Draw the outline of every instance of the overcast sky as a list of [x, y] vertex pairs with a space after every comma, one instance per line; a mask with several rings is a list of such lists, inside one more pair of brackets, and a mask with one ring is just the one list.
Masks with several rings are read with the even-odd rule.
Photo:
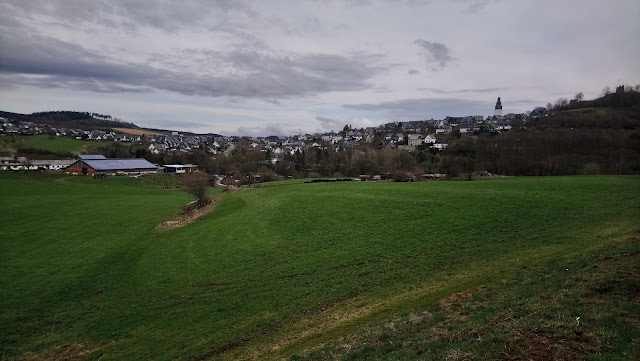
[[598, 96], [604, 86], [640, 83], [640, 1], [636, 0], [521, 0], [357, 0], [181, 1], [59, 0], [1, 0], [0, 5], [0, 110], [27, 113], [50, 110], [76, 110], [109, 114], [143, 126], [234, 135], [265, 135], [337, 130], [348, 124], [360, 127], [390, 122], [439, 118], [446, 116], [491, 115], [497, 97], [501, 95], [504, 113], [525, 111], [582, 91], [587, 99]]

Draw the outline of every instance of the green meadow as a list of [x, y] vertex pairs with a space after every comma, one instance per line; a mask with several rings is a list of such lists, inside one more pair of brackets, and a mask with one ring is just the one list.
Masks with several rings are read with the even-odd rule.
[[0, 360], [49, 360], [60, 359], [109, 360], [363, 359], [367, 360], [518, 359], [550, 359], [634, 360], [640, 357], [640, 177], [625, 176], [513, 178], [466, 182], [376, 183], [372, 182], [317, 183], [281, 182], [219, 195], [216, 208], [210, 214], [184, 227], [170, 230], [155, 229], [160, 222], [171, 219], [193, 198], [179, 189], [166, 190], [146, 179], [95, 179], [59, 174], [0, 173], [0, 352]]

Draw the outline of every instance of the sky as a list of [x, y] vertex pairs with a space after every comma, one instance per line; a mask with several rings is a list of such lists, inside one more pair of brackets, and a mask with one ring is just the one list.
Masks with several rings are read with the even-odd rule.
[[497, 96], [501, 97], [504, 114], [524, 112], [582, 91], [587, 99], [597, 97], [605, 86], [640, 83], [640, 0], [341, 0], [185, 0], [179, 1], [91, 0], [1, 0], [0, 5], [0, 110], [23, 113], [54, 110], [87, 111], [110, 115], [142, 126], [193, 132], [257, 136], [308, 133], [342, 129], [345, 124], [360, 127], [375, 126], [389, 122], [445, 118], [445, 116], [492, 115]]

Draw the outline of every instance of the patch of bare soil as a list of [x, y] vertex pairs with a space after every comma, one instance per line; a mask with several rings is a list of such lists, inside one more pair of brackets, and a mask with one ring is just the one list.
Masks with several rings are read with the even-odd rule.
[[409, 322], [412, 324], [418, 324], [423, 323], [428, 320], [432, 318], [433, 314], [427, 311], [425, 311], [418, 314], [412, 313], [409, 317]]
[[24, 361], [72, 361], [84, 359], [88, 355], [114, 342], [114, 341], [106, 344], [95, 346], [91, 346], [81, 343], [74, 343], [63, 345], [54, 346], [38, 354], [32, 352], [28, 352], [15, 358], [15, 360]]
[[473, 298], [474, 290], [468, 291], [454, 294], [440, 301], [440, 306], [444, 309], [449, 309], [460, 306], [465, 303], [469, 302]]
[[559, 335], [557, 330], [541, 328], [527, 329], [521, 328], [515, 329], [511, 332], [512, 340], [508, 348], [503, 354], [501, 358], [503, 360], [517, 361], [534, 360], [576, 360], [583, 359], [584, 356], [597, 350], [602, 342], [593, 334], [581, 331], [582, 330], [574, 330], [566, 334]]
[[210, 202], [206, 206], [198, 208], [195, 201], [188, 204], [182, 208], [180, 216], [176, 219], [162, 222], [155, 227], [158, 229], [172, 229], [182, 227], [197, 220], [202, 217], [214, 210], [218, 201], [218, 197], [210, 198]]

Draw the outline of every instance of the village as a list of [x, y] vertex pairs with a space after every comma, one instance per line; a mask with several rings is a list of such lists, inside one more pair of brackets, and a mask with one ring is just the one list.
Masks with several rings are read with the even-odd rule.
[[[174, 132], [170, 134], [129, 134], [123, 131], [58, 128], [51, 124], [38, 124], [29, 121], [0, 118], [0, 136], [20, 135], [25, 136], [44, 134], [53, 137], [68, 137], [83, 141], [133, 143], [143, 145], [153, 154], [174, 153], [187, 153], [194, 149], [200, 149], [213, 156], [220, 154], [229, 156], [238, 144], [243, 144], [254, 150], [264, 152], [268, 162], [275, 165], [286, 155], [293, 155], [315, 149], [343, 152], [364, 144], [383, 150], [401, 150], [411, 152], [420, 147], [438, 151], [446, 149], [451, 138], [459, 137], [463, 134], [496, 133], [510, 130], [514, 123], [524, 121], [529, 117], [525, 114], [509, 113], [503, 116], [501, 101], [498, 97], [493, 115], [486, 117], [480, 115], [459, 117], [448, 116], [443, 119], [436, 119], [401, 122], [392, 122], [373, 127], [354, 129], [347, 125], [340, 131], [332, 131], [321, 133], [280, 136], [275, 135], [262, 137], [230, 136], [214, 134], [194, 134]], [[0, 170], [64, 170], [79, 159], [30, 159], [25, 156], [0, 156]], [[547, 108], [536, 108], [528, 115], [532, 117], [548, 115]], [[140, 173], [124, 167], [105, 174]], [[162, 172], [167, 165], [154, 165]], [[88, 174], [74, 171], [67, 173], [76, 174]], [[182, 165], [190, 169], [193, 165]]]

